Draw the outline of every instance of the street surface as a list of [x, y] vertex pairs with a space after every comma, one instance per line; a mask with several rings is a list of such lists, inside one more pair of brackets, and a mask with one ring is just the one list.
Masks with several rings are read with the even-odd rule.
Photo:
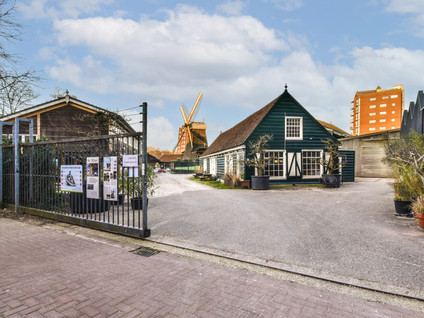
[[224, 254], [261, 263], [267, 261], [274, 266], [393, 292], [424, 297], [424, 231], [419, 228], [416, 219], [395, 217], [392, 191], [388, 179], [358, 179], [353, 183], [344, 183], [340, 189], [311, 188], [307, 189], [283, 189], [264, 191], [215, 189], [188, 179], [187, 175], [166, 174], [158, 174], [156, 195], [149, 202], [149, 225], [152, 231], [151, 239]]

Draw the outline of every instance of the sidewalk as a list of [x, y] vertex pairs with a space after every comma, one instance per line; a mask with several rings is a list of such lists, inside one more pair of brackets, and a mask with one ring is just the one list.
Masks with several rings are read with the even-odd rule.
[[0, 317], [197, 317], [424, 317], [424, 313], [353, 297], [222, 265], [164, 252], [147, 257], [128, 252], [132, 247], [121, 244], [108, 244], [96, 239], [67, 234], [53, 229], [0, 217]]

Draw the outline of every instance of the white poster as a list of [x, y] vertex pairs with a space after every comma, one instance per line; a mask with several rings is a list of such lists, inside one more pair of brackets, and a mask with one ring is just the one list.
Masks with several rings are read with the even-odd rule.
[[117, 156], [111, 157], [104, 157], [103, 178], [104, 178], [103, 183], [103, 191], [105, 200], [114, 201], [118, 201], [118, 191], [117, 168]]
[[123, 167], [138, 167], [138, 155], [123, 155]]
[[99, 199], [99, 157], [87, 157], [87, 185], [86, 183], [87, 191], [87, 198]]
[[83, 172], [82, 165], [61, 165], [61, 191], [68, 192], [72, 192], [83, 193]]

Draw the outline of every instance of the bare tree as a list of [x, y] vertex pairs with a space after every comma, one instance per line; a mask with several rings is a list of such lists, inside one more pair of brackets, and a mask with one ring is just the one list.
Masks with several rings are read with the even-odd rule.
[[36, 72], [30, 70], [23, 72], [17, 72], [19, 58], [9, 52], [6, 47], [8, 43], [19, 40], [21, 35], [21, 25], [15, 22], [14, 18], [15, 10], [15, 2], [10, 0], [0, 0], [0, 104], [2, 116], [9, 113], [14, 112], [23, 106], [27, 105], [39, 95], [33, 91], [36, 84], [40, 79]]
[[0, 85], [2, 88], [0, 91], [0, 108], [1, 116], [16, 112], [19, 109], [26, 106], [29, 106], [33, 100], [37, 98], [40, 95], [33, 90], [32, 78], [18, 76], [15, 79], [11, 78], [0, 78]]

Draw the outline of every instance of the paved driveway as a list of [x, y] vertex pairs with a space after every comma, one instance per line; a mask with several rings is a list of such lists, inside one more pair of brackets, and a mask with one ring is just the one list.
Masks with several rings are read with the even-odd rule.
[[397, 292], [407, 293], [424, 297], [424, 232], [419, 228], [415, 219], [399, 218], [394, 215], [392, 190], [386, 179], [359, 179], [354, 183], [345, 183], [340, 189], [308, 189], [259, 191], [247, 190], [222, 190], [196, 184], [186, 176], [163, 174], [158, 177], [157, 195], [151, 199], [149, 205], [149, 224], [152, 231], [152, 239], [204, 249], [213, 250], [239, 257], [264, 263], [269, 260], [268, 264], [321, 276]]

